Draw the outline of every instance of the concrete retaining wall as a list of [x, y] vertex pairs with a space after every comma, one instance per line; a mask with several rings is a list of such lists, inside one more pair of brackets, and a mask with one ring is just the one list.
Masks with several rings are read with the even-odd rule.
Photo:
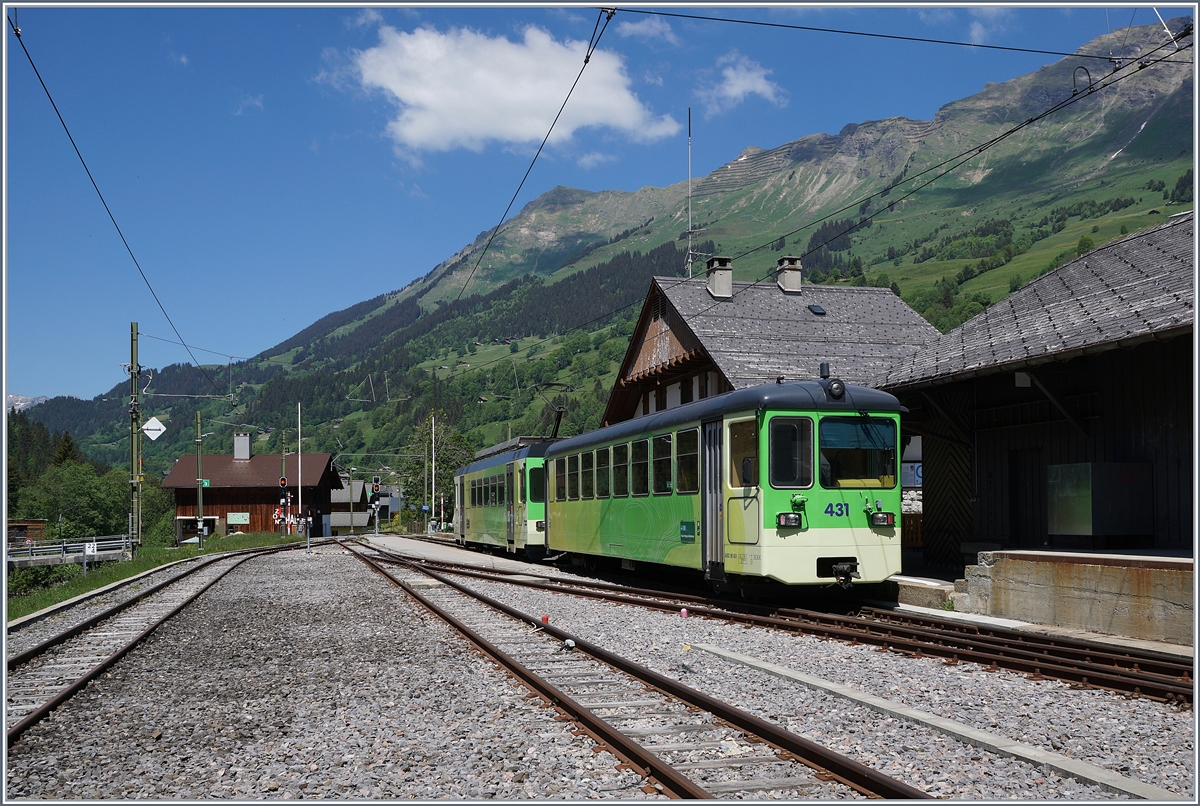
[[967, 567], [966, 578], [968, 595], [965, 610], [985, 615], [1190, 646], [1194, 643], [1193, 559], [1186, 559], [1061, 552], [986, 551], [978, 553], [978, 565]]

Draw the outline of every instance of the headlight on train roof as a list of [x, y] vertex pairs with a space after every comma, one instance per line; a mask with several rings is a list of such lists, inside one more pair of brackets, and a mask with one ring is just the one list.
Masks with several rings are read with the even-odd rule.
[[875, 512], [871, 514], [871, 527], [895, 527], [895, 515], [891, 512]]
[[787, 512], [785, 513], [778, 513], [777, 518], [777, 527], [801, 527], [801, 514], [797, 512]]

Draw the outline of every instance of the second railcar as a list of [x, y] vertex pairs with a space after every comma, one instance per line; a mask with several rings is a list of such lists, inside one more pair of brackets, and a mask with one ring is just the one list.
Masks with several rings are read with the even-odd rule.
[[546, 451], [548, 549], [582, 558], [617, 557], [626, 567], [651, 563], [698, 570], [716, 588], [734, 588], [751, 579], [769, 579], [788, 585], [820, 585], [880, 582], [901, 570], [899, 461], [902, 451], [899, 401], [890, 394], [825, 378], [741, 389], [631, 420], [555, 443]]
[[546, 553], [544, 455], [554, 440], [541, 437], [518, 437], [477, 453], [475, 462], [455, 472], [456, 500], [462, 504], [456, 508], [454, 526], [457, 540], [461, 545], [501, 548], [510, 553], [521, 553], [532, 559], [540, 559]]

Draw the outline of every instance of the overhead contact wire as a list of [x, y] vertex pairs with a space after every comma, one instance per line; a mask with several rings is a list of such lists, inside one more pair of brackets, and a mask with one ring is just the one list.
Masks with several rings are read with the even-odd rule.
[[193, 361], [215, 390], [220, 391], [216, 384], [201, 366], [170, 317], [138, 261], [87, 165], [65, 121], [23, 41], [20, 30], [15, 24], [12, 18], [8, 17], [8, 21], [52, 107], [105, 210], [136, 268], [159, 308]]
[[[602, 35], [616, 10], [601, 9], [580, 70], [575, 79], [543, 140], [506, 208], [499, 222], [493, 229], [475, 264], [454, 300], [458, 302], [477, 270], [513, 206], [572, 95], [589, 63]], [[603, 18], [603, 28], [600, 23]]]

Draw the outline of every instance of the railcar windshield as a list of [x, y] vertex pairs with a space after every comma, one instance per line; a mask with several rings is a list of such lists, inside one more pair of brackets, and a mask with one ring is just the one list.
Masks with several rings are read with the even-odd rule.
[[896, 423], [889, 419], [860, 416], [856, 417], [826, 417], [821, 420], [819, 428], [819, 456], [821, 485], [829, 489], [855, 487], [894, 488], [897, 482], [896, 446]]

